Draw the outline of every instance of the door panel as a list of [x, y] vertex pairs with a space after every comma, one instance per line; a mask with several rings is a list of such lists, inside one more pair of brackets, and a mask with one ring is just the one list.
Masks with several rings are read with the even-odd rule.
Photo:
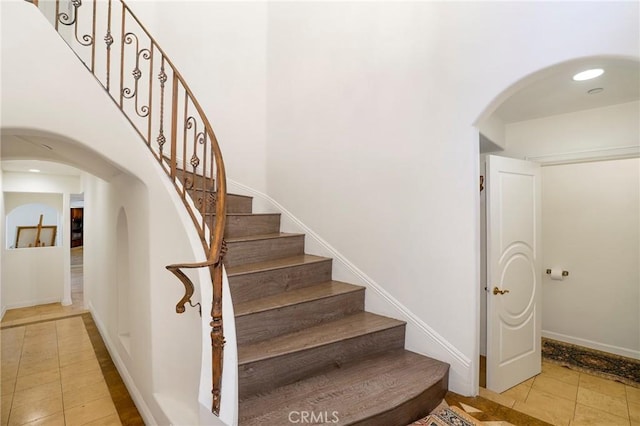
[[487, 156], [487, 363], [487, 388], [496, 392], [501, 392], [539, 373], [541, 368], [540, 340], [541, 336], [541, 310], [540, 227], [540, 167], [535, 163], [503, 157]]

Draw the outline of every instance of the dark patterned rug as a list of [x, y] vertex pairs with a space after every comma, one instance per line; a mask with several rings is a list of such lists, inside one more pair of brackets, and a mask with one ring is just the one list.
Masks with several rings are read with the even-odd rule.
[[542, 355], [544, 359], [553, 363], [565, 366], [569, 368], [618, 381], [636, 387], [640, 387], [640, 360], [633, 359], [586, 348], [554, 340], [542, 338]]
[[413, 423], [408, 426], [474, 426], [475, 422], [467, 420], [461, 415], [449, 408], [445, 408], [424, 418]]

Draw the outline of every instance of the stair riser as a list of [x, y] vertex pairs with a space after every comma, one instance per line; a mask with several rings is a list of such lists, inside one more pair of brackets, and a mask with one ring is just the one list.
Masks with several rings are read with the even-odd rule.
[[304, 235], [296, 235], [292, 236], [246, 241], [228, 242], [228, 250], [224, 262], [227, 267], [243, 264], [260, 262], [294, 256], [303, 254], [304, 248]]
[[[243, 237], [253, 235], [262, 235], [266, 234], [279, 233], [280, 229], [280, 214], [260, 215], [252, 215], [248, 216], [244, 215], [238, 216], [229, 213], [226, 218], [224, 238], [230, 238]], [[215, 216], [207, 215], [209, 225], [213, 227], [215, 223]]]
[[229, 277], [229, 282], [234, 303], [241, 303], [263, 297], [271, 296], [282, 292], [304, 287], [331, 280], [332, 272], [332, 263], [330, 259], [314, 263], [295, 266], [259, 272], [243, 274]]
[[405, 326], [404, 325], [305, 350], [268, 359], [245, 364], [239, 366], [239, 397], [243, 398], [261, 392], [265, 392], [278, 386], [289, 384], [327, 369], [336, 368], [348, 361], [352, 361], [361, 357], [404, 347]]
[[[252, 198], [233, 194], [227, 194], [227, 200], [226, 207], [227, 213], [252, 213]], [[195, 205], [199, 210], [203, 195], [208, 198], [207, 212], [214, 212], [215, 207], [208, 195], [213, 193], [207, 191], [203, 191], [199, 189], [187, 190]]]
[[335, 319], [364, 310], [364, 288], [360, 290], [289, 306], [277, 309], [245, 315], [236, 318], [236, 325], [238, 344], [246, 344], [268, 339], [287, 333], [297, 331], [327, 321]]
[[309, 423], [316, 424], [355, 425], [366, 426], [406, 426], [423, 417], [441, 402], [446, 391], [449, 366], [438, 361], [401, 349], [370, 357], [360, 358], [351, 363], [292, 384], [275, 389], [267, 394], [261, 393], [242, 399], [239, 405], [239, 424], [246, 426], [279, 425], [290, 424], [288, 415], [293, 411], [300, 412], [329, 413], [328, 418]]
[[407, 401], [391, 410], [371, 418], [355, 423], [350, 423], [350, 426], [403, 426], [412, 424], [416, 419], [420, 419], [425, 417], [443, 401], [448, 389], [448, 373], [442, 379], [413, 399]]

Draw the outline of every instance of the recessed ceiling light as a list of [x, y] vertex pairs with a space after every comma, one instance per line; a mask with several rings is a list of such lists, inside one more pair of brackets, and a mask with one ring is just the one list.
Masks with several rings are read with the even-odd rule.
[[597, 77], [603, 74], [605, 70], [598, 68], [596, 69], [591, 69], [580, 72], [574, 75], [573, 78], [574, 81], [582, 81], [592, 79]]
[[41, 171], [38, 169], [30, 169], [27, 171], [35, 173], [39, 173]]
[[602, 92], [605, 90], [602, 88], [594, 88], [587, 91], [587, 93], [591, 95], [593, 94], [597, 94]]

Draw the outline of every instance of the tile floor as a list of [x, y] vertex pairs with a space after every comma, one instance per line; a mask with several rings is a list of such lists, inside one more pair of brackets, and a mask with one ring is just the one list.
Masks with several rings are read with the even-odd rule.
[[462, 417], [475, 426], [512, 426], [516, 425], [537, 426], [550, 426], [550, 424], [536, 418], [497, 403], [480, 396], [472, 397], [465, 397], [448, 391], [445, 397], [446, 404], [457, 414]]
[[103, 375], [90, 338], [86, 330], [81, 316], [38, 322], [26, 325], [2, 329], [1, 338], [2, 370], [1, 374], [2, 384], [2, 425], [120, 425], [119, 417]]
[[82, 249], [72, 249], [72, 306], [66, 306], [56, 303], [7, 311], [0, 324], [1, 396], [0, 416], [2, 425], [62, 425], [140, 425], [144, 424], [110, 357], [90, 314], [82, 307]]
[[542, 373], [500, 394], [495, 393], [484, 388], [480, 388], [480, 396], [555, 425], [572, 426], [592, 425], [607, 426], [640, 426], [640, 389], [614, 381], [579, 372], [543, 361]]

